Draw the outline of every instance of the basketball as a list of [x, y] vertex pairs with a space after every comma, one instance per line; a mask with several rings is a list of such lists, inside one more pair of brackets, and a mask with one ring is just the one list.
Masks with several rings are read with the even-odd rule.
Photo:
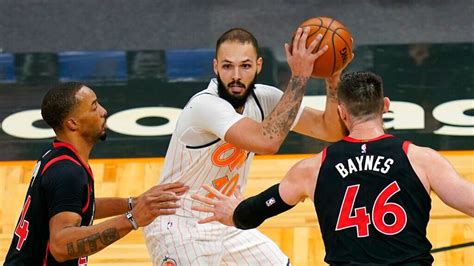
[[310, 30], [307, 41], [307, 46], [315, 39], [318, 34], [322, 34], [322, 39], [315, 49], [315, 52], [325, 45], [328, 45], [328, 50], [315, 61], [314, 68], [312, 74], [313, 77], [320, 78], [324, 78], [332, 76], [336, 72], [345, 67], [351, 60], [353, 55], [352, 50], [353, 41], [349, 30], [341, 23], [333, 18], [325, 17], [314, 17], [316, 18], [311, 18], [301, 23], [299, 27], [304, 27], [309, 26]]

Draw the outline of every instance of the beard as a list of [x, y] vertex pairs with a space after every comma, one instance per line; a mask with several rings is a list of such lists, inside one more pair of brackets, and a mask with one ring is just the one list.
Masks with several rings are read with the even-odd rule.
[[[245, 105], [246, 100], [255, 88], [256, 79], [257, 77], [257, 73], [256, 73], [254, 78], [251, 83], [247, 86], [239, 81], [235, 81], [231, 82], [225, 86], [219, 75], [217, 75], [218, 87], [218, 96], [229, 102], [234, 108], [235, 109], [237, 109]], [[235, 95], [231, 93], [226, 89], [234, 85], [237, 85], [242, 87], [246, 89], [243, 95]]]
[[104, 141], [106, 140], [107, 136], [108, 135], [104, 132], [99, 138], [99, 140]]
[[100, 134], [95, 134], [94, 138], [93, 136], [95, 142], [93, 143], [96, 143], [100, 141], [105, 141], [107, 137], [106, 128], [106, 119], [108, 118], [106, 118], [103, 123], [103, 132], [99, 133]]
[[95, 144], [96, 144], [100, 141], [105, 141], [107, 137], [107, 136], [106, 132], [102, 132], [104, 133], [91, 135], [89, 132], [89, 135], [83, 135], [85, 140], [90, 143]]

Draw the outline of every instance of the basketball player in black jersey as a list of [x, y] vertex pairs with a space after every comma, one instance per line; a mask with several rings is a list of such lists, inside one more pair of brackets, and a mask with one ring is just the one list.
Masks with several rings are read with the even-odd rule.
[[[176, 202], [187, 187], [177, 183], [156, 186], [136, 198], [94, 198], [94, 176], [88, 163], [90, 153], [95, 143], [100, 139], [105, 139], [106, 121], [107, 112], [99, 103], [94, 92], [83, 83], [70, 82], [58, 86], [50, 90], [44, 97], [41, 110], [43, 118], [55, 130], [56, 138], [36, 164], [23, 206], [4, 265], [76, 265], [87, 265], [87, 256], [96, 253], [124, 236], [132, 230], [148, 224], [160, 215], [173, 214], [178, 206]], [[94, 219], [116, 216], [97, 225], [91, 225]]]
[[244, 200], [238, 192], [234, 197], [228, 197], [208, 186], [203, 187], [218, 197], [212, 199], [196, 195], [192, 197], [208, 205], [194, 208], [197, 210], [213, 213], [210, 217], [199, 221], [203, 223], [216, 221], [243, 229], [255, 228], [266, 219], [289, 209], [307, 197], [314, 202], [326, 251], [325, 261], [332, 265], [402, 264], [407, 265], [430, 265], [434, 261], [430, 253], [431, 245], [426, 236], [426, 231], [431, 205], [430, 193], [432, 189], [447, 205], [474, 217], [474, 184], [460, 177], [450, 163], [437, 152], [429, 148], [418, 146], [385, 133], [383, 126], [382, 114], [389, 109], [389, 99], [383, 96], [382, 80], [377, 76], [368, 72], [356, 72], [344, 75], [338, 88], [339, 112], [341, 118], [351, 133], [342, 140], [329, 146], [316, 156], [301, 161], [291, 168], [282, 181], [256, 196]]

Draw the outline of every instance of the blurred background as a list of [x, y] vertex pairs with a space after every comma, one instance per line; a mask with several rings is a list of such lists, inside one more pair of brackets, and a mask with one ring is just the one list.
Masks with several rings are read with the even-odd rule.
[[[385, 115], [385, 126], [389, 132], [447, 153], [455, 151], [454, 156], [463, 162], [453, 164], [468, 178], [474, 180], [474, 55], [474, 2], [470, 0], [435, 0], [291, 1], [287, 0], [237, 1], [188, 1], [62, 0], [0, 0], [0, 148], [0, 190], [4, 198], [15, 199], [3, 204], [0, 213], [0, 237], [2, 249], [9, 243], [35, 160], [52, 139], [53, 133], [42, 120], [39, 111], [42, 97], [50, 86], [62, 81], [77, 80], [90, 84], [110, 115], [107, 141], [97, 145], [92, 154], [94, 171], [98, 178], [97, 189], [110, 196], [127, 196], [129, 192], [139, 192], [155, 183], [174, 125], [181, 109], [193, 94], [205, 88], [214, 74], [212, 70], [215, 42], [222, 33], [232, 27], [242, 27], [253, 33], [259, 42], [265, 63], [258, 82], [284, 88], [290, 75], [285, 58], [283, 44], [289, 41], [297, 26], [309, 18], [320, 16], [332, 17], [341, 22], [350, 30], [355, 42], [355, 58], [346, 71], [369, 70], [383, 76], [386, 95], [392, 99], [391, 112]], [[435, 207], [436, 222], [451, 221], [444, 227], [431, 227], [430, 231], [436, 247], [474, 241], [474, 224], [471, 218]], [[329, 143], [290, 134], [278, 154], [301, 156], [318, 152]], [[287, 238], [296, 238], [317, 224], [314, 218], [297, 225], [293, 231], [282, 231], [271, 224], [265, 229], [277, 243], [289, 243]], [[323, 109], [325, 91], [322, 80], [312, 79], [305, 95], [305, 104]], [[471, 247], [463, 249], [463, 256], [453, 252], [437, 260], [449, 264], [450, 260], [465, 266], [474, 261]], [[136, 244], [142, 257], [135, 259], [148, 265], [142, 239], [138, 236], [124, 244]], [[321, 255], [311, 253], [301, 265], [322, 263]], [[120, 177], [125, 171], [137, 186], [131, 191]], [[285, 166], [271, 178], [280, 178], [288, 168], [284, 157], [274, 157]], [[323, 243], [317, 238], [306, 241], [309, 250]], [[298, 260], [297, 249], [291, 243], [285, 249]], [[302, 211], [311, 216], [315, 212], [309, 208]], [[257, 169], [253, 179], [260, 177]], [[265, 188], [264, 182], [256, 187]], [[440, 228], [445, 231], [438, 237]], [[109, 258], [100, 262], [114, 261]]]
[[[405, 0], [389, 1], [283, 1], [145, 1], [9, 1], [1, 0], [0, 6], [0, 99], [4, 100], [0, 108], [0, 119], [3, 123], [0, 132], [0, 143], [6, 152], [0, 154], [0, 160], [34, 159], [52, 132], [42, 120], [37, 110], [46, 89], [59, 81], [78, 80], [91, 84], [111, 116], [120, 114], [110, 121], [109, 141], [94, 151], [92, 157], [137, 157], [162, 156], [166, 150], [175, 118], [190, 96], [203, 89], [214, 74], [212, 70], [215, 42], [222, 33], [232, 27], [243, 27], [252, 32], [259, 41], [264, 62], [263, 73], [258, 77], [260, 82], [284, 88], [289, 76], [283, 45], [288, 42], [297, 26], [306, 19], [317, 16], [329, 16], [341, 21], [351, 32], [355, 41], [355, 59], [346, 70], [370, 70], [384, 77], [386, 94], [395, 102], [393, 114], [388, 114], [386, 127], [413, 140], [416, 144], [429, 145], [438, 149], [472, 149], [474, 144], [469, 137], [474, 135], [473, 98], [474, 5], [472, 1]], [[311, 153], [319, 150], [326, 144], [291, 134], [280, 153]], [[321, 80], [312, 80], [306, 95], [324, 95], [324, 87]], [[117, 151], [125, 146], [130, 148], [131, 154]], [[315, 97], [307, 97], [306, 101], [316, 104]], [[161, 109], [134, 109], [152, 107], [165, 107]], [[120, 126], [113, 121], [126, 119]]]

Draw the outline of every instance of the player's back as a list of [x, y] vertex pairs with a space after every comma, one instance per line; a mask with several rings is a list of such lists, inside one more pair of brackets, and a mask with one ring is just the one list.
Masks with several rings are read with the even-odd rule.
[[315, 191], [314, 199], [326, 251], [325, 261], [331, 264], [362, 264], [375, 263], [379, 264], [402, 263], [413, 263], [417, 265], [431, 264], [433, 259], [430, 253], [431, 245], [426, 236], [426, 229], [429, 218], [429, 212], [431, 208], [431, 200], [429, 195], [414, 171], [406, 155], [409, 142], [405, 142], [391, 135], [385, 135], [372, 140], [357, 140], [347, 137], [323, 150], [322, 162]]

